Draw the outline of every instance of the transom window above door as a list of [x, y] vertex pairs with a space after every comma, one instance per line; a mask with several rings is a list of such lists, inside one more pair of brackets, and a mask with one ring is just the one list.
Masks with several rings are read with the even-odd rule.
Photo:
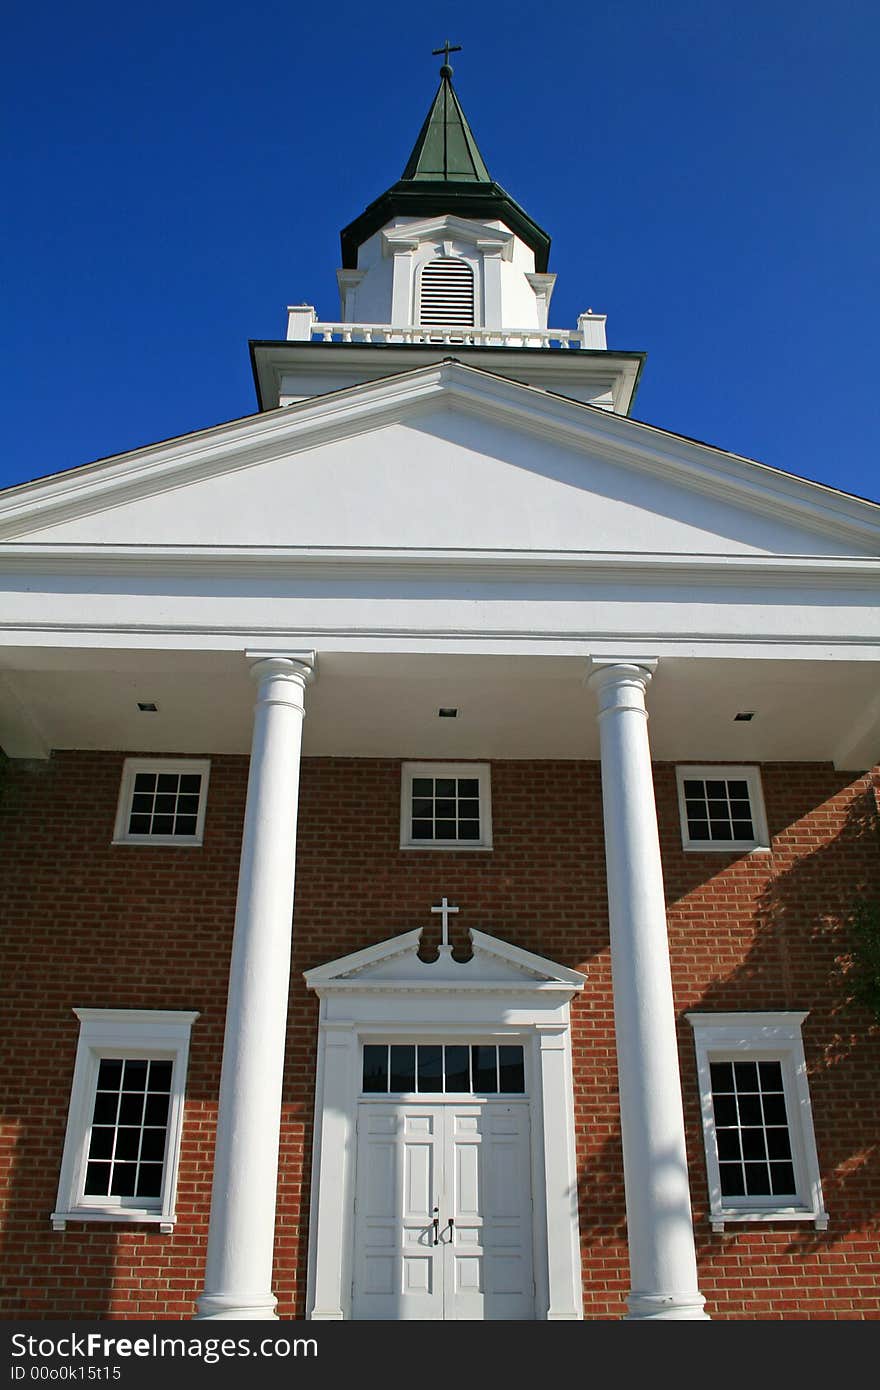
[[431, 1043], [376, 1043], [364, 1045], [362, 1087], [365, 1094], [417, 1094], [524, 1095], [525, 1089], [524, 1049], [520, 1044]]
[[404, 763], [402, 769], [401, 826], [401, 849], [444, 849], [483, 850], [492, 848], [489, 765], [485, 764]]

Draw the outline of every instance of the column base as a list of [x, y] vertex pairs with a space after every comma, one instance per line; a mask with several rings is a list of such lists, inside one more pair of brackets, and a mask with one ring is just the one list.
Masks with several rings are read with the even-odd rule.
[[198, 1310], [193, 1320], [278, 1320], [276, 1309], [278, 1300], [270, 1293], [264, 1295], [210, 1294], [204, 1293], [197, 1301]]
[[709, 1315], [704, 1312], [705, 1299], [697, 1293], [644, 1294], [632, 1292], [627, 1299], [628, 1311], [623, 1320], [709, 1320]]

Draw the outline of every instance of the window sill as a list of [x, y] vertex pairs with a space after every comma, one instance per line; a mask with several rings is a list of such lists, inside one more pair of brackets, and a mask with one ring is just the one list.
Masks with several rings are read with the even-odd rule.
[[176, 836], [157, 836], [113, 838], [110, 842], [112, 846], [155, 847], [201, 848], [204, 842], [200, 839]]
[[126, 1208], [109, 1210], [84, 1208], [71, 1211], [55, 1211], [51, 1214], [50, 1223], [54, 1231], [64, 1231], [68, 1222], [84, 1222], [143, 1224], [159, 1225], [161, 1233], [169, 1234], [173, 1231], [176, 1220], [176, 1214], [135, 1208]]
[[749, 1222], [811, 1223], [818, 1230], [827, 1230], [830, 1218], [825, 1210], [816, 1211], [790, 1208], [758, 1210], [736, 1210], [726, 1209], [710, 1214], [709, 1218], [713, 1232], [723, 1232], [726, 1224]]
[[767, 854], [772, 853], [772, 847], [765, 843], [728, 841], [728, 842], [705, 842], [683, 844], [682, 849], [687, 853], [705, 853], [716, 854], [720, 853], [737, 854], [748, 854], [752, 853]]
[[474, 853], [478, 852], [487, 853], [493, 852], [493, 845], [484, 843], [480, 844], [455, 843], [447, 842], [432, 842], [423, 844], [407, 843], [401, 843], [399, 847], [401, 851], [465, 853]]

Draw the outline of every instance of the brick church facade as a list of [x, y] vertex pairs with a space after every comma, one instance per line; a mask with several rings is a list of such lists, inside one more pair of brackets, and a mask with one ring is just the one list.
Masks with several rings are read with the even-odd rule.
[[556, 1318], [875, 1319], [880, 1313], [880, 1124], [875, 1099], [880, 1029], [854, 994], [853, 916], [878, 902], [877, 507], [635, 422], [628, 416], [642, 359], [606, 349], [601, 316], [583, 315], [577, 333], [548, 330], [547, 236], [487, 173], [444, 65], [438, 94], [402, 179], [343, 232], [340, 323], [319, 325], [310, 306], [293, 306], [287, 340], [253, 345], [260, 415], [8, 491], [0, 501], [0, 559], [7, 596], [0, 695], [3, 975], [0, 1309], [6, 1318]]

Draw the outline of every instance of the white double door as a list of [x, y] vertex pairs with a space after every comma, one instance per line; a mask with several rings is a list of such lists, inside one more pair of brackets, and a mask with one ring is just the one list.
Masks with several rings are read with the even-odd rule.
[[356, 1319], [534, 1319], [535, 1313], [532, 1255], [533, 1231], [528, 1101], [496, 1100], [472, 1102], [360, 1102], [358, 1128], [352, 1317]]

